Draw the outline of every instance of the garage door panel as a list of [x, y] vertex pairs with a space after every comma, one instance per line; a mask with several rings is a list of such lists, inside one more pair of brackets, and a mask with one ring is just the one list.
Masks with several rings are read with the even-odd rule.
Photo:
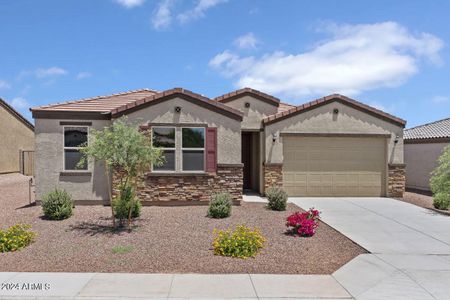
[[284, 151], [283, 176], [283, 185], [290, 196], [380, 196], [384, 194], [385, 170], [386, 163], [385, 158], [385, 140], [381, 138], [311, 137], [284, 137], [283, 144]]

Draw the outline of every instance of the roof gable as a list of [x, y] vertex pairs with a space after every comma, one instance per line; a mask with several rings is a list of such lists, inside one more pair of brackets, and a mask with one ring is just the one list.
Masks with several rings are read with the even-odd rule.
[[223, 114], [238, 120], [242, 120], [243, 114], [239, 111], [203, 96], [181, 88], [176, 88], [160, 92], [147, 89], [129, 91], [111, 95], [94, 97], [37, 107], [31, 109], [34, 118], [69, 118], [92, 119], [106, 119], [115, 118], [133, 111], [171, 99], [175, 97], [179, 97], [212, 110]]
[[277, 106], [281, 103], [279, 99], [275, 97], [259, 91], [258, 90], [252, 89], [247, 87], [247, 88], [240, 89], [220, 96], [213, 99], [216, 101], [222, 103], [226, 103], [242, 97], [246, 95], [248, 95], [272, 105]]
[[364, 112], [376, 117], [395, 124], [404, 127], [406, 123], [406, 121], [370, 106], [345, 96], [338, 94], [333, 94], [328, 96], [314, 100], [312, 101], [273, 115], [265, 118], [262, 122], [267, 125], [283, 120], [302, 113], [316, 108], [333, 102], [339, 102], [346, 105]]
[[212, 100], [206, 97], [188, 90], [181, 88], [175, 88], [159, 93], [153, 95], [129, 104], [116, 108], [111, 111], [111, 115], [115, 118], [127, 113], [149, 106], [157, 104], [164, 101], [178, 97], [211, 110], [222, 114], [227, 116], [241, 121], [243, 117], [243, 113], [237, 110], [227, 106], [223, 104]]
[[7, 111], [12, 115], [26, 126], [33, 131], [34, 131], [34, 125], [30, 122], [18, 112], [4, 100], [0, 98], [0, 106], [4, 107], [6, 111]]

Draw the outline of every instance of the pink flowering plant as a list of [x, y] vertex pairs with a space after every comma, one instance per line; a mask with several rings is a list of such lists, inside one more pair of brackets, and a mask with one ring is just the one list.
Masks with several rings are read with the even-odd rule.
[[291, 234], [306, 237], [310, 237], [314, 235], [319, 224], [320, 216], [320, 212], [311, 207], [308, 211], [304, 212], [296, 212], [291, 215], [287, 218], [286, 225], [288, 228], [288, 230]]

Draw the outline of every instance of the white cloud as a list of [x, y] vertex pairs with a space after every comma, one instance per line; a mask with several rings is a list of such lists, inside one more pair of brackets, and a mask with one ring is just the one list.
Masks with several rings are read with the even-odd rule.
[[152, 24], [155, 29], [163, 29], [169, 27], [172, 21], [172, 7], [175, 1], [171, 0], [163, 0], [159, 2], [158, 6], [153, 15], [151, 20]]
[[76, 79], [78, 79], [78, 80], [92, 77], [92, 73], [88, 72], [80, 72], [76, 75]]
[[11, 87], [9, 83], [3, 80], [0, 80], [0, 90], [3, 89], [10, 89]]
[[401, 84], [418, 72], [420, 64], [424, 59], [434, 64], [441, 64], [439, 53], [443, 46], [442, 40], [428, 33], [412, 34], [404, 27], [394, 22], [353, 25], [330, 25], [323, 29], [330, 35], [329, 39], [319, 43], [309, 51], [291, 54], [279, 51], [265, 54], [260, 57], [243, 57], [227, 50], [217, 55], [210, 60], [210, 65], [225, 75], [236, 77], [235, 85], [239, 87], [247, 86], [263, 90], [268, 93], [279, 94], [289, 97], [296, 97], [327, 94], [337, 92], [349, 95], [354, 95], [364, 91], [384, 87], [393, 87]]
[[179, 14], [177, 17], [179, 21], [183, 24], [189, 22], [189, 21], [201, 18], [205, 16], [205, 12], [210, 9], [222, 3], [224, 3], [228, 1], [229, 0], [198, 0], [197, 3], [194, 8], [191, 9]]
[[131, 8], [136, 7], [141, 5], [146, 1], [144, 0], [116, 0], [116, 2], [126, 8]]
[[37, 78], [45, 78], [59, 76], [64, 75], [68, 73], [66, 70], [59, 67], [51, 67], [46, 69], [42, 68], [37, 69], [34, 73]]
[[448, 96], [436, 96], [432, 98], [432, 102], [438, 104], [443, 104], [450, 103], [450, 97]]
[[30, 106], [29, 102], [25, 99], [21, 97], [15, 97], [17, 98], [13, 98], [10, 102], [11, 106], [15, 108], [17, 110], [23, 110], [29, 108]]
[[256, 49], [257, 46], [259, 42], [257, 38], [254, 35], [254, 34], [250, 32], [235, 39], [234, 44], [237, 47], [241, 49]]

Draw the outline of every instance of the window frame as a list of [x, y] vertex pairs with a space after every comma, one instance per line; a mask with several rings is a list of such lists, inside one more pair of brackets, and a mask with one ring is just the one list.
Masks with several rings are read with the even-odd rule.
[[[176, 173], [177, 171], [177, 131], [175, 126], [168, 126], [160, 125], [156, 126], [152, 126], [151, 129], [151, 146], [157, 149], [161, 149], [162, 151], [169, 150], [174, 151], [174, 170], [156, 170], [155, 171], [153, 163], [151, 166], [151, 172], [156, 173]], [[173, 128], [174, 130], [175, 135], [174, 148], [158, 147], [153, 146], [153, 132], [154, 128]]]
[[[202, 126], [180, 126], [180, 132], [181, 136], [180, 141], [181, 141], [180, 150], [180, 172], [187, 173], [205, 173], [206, 171], [206, 127]], [[199, 128], [203, 130], [204, 143], [203, 148], [199, 148], [183, 147], [183, 129], [186, 128], [198, 129]], [[203, 169], [201, 170], [183, 170], [183, 152], [184, 150], [189, 151], [199, 151], [197, 152], [203, 151]]]
[[86, 160], [86, 169], [66, 169], [66, 158], [65, 153], [66, 155], [66, 150], [79, 150], [83, 148], [84, 147], [66, 147], [65, 144], [65, 132], [66, 128], [86, 128], [87, 132], [87, 143], [89, 146], [90, 134], [89, 132], [90, 126], [84, 125], [79, 125], [73, 124], [75, 125], [63, 125], [63, 137], [62, 141], [63, 145], [63, 158], [62, 156], [63, 164], [63, 171], [72, 172], [76, 172], [80, 173], [89, 172], [89, 160]]

